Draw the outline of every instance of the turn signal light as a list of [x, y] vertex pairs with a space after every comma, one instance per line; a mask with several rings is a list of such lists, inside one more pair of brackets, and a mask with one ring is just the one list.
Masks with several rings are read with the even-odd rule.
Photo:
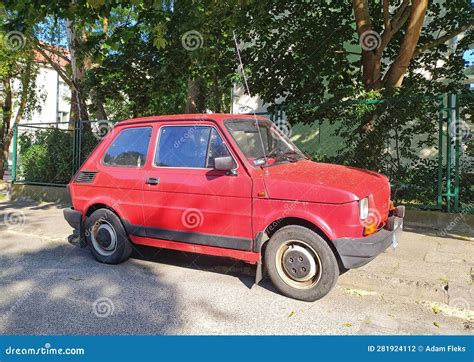
[[363, 234], [364, 236], [368, 236], [374, 234], [377, 230], [377, 225], [373, 224], [372, 225], [368, 225], [364, 227]]
[[389, 211], [393, 211], [395, 209], [394, 202], [392, 201], [390, 201]]

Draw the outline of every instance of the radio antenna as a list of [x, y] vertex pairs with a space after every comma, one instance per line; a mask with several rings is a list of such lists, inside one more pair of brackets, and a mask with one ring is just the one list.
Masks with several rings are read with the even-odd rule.
[[[246, 75], [244, 70], [244, 66], [242, 60], [239, 46], [237, 36], [235, 31], [233, 31], [233, 36], [235, 44], [236, 52], [239, 64], [239, 69], [243, 77], [245, 87], [246, 91], [250, 98], [252, 97], [248, 84]], [[256, 110], [253, 110], [253, 114], [255, 123], [259, 137], [262, 148], [265, 165], [268, 165], [266, 153], [264, 144], [257, 118], [255, 111]]]

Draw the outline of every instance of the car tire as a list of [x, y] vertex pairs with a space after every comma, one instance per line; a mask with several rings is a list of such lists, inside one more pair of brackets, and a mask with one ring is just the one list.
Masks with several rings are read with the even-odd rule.
[[315, 232], [305, 227], [295, 225], [284, 227], [273, 234], [266, 246], [264, 260], [266, 270], [274, 286], [284, 295], [295, 299], [312, 302], [322, 298], [330, 292], [335, 285], [339, 275], [339, 269], [337, 259], [327, 242]]
[[110, 264], [118, 264], [128, 259], [132, 252], [132, 245], [120, 219], [115, 213], [108, 209], [98, 209], [86, 218], [84, 226], [87, 244], [94, 257], [100, 262]]

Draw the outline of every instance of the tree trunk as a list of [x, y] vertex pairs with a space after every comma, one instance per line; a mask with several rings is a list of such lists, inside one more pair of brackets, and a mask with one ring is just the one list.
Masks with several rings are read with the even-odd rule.
[[[374, 49], [370, 50], [362, 49], [361, 63], [362, 67], [364, 87], [367, 90], [380, 88], [381, 72], [381, 54], [378, 54], [376, 46]], [[360, 39], [368, 38], [367, 37], [368, 32], [372, 31], [372, 26], [369, 11], [368, 0], [353, 0], [353, 5], [356, 22], [356, 28]]]
[[[9, 149], [13, 136], [14, 127], [11, 127], [11, 121], [13, 104], [13, 100], [10, 79], [4, 80], [4, 85], [6, 92], [6, 97], [3, 110], [8, 109], [7, 116], [3, 118], [2, 135], [2, 141], [0, 156], [0, 180], [3, 179], [5, 171], [5, 161], [8, 160], [9, 153]], [[28, 58], [25, 67], [20, 76], [21, 84], [21, 89], [18, 109], [14, 120], [14, 124], [19, 124], [24, 114], [27, 105], [30, 83], [32, 78], [33, 64], [33, 60]]]
[[82, 41], [81, 37], [76, 30], [73, 22], [69, 20], [66, 20], [67, 36], [69, 49], [71, 60], [71, 71], [72, 75], [71, 80], [73, 85], [73, 89], [71, 89], [71, 101], [70, 124], [72, 126], [76, 120], [88, 120], [89, 118], [84, 93], [83, 95], [82, 84], [85, 74], [84, 67], [79, 65], [77, 61], [77, 50], [79, 45]]
[[107, 116], [104, 106], [103, 101], [99, 99], [96, 99], [95, 101], [96, 113], [96, 119], [99, 120], [106, 120], [108, 119]]
[[410, 62], [413, 57], [421, 32], [428, 4], [428, 0], [412, 0], [411, 14], [407, 29], [398, 55], [390, 67], [385, 77], [384, 82], [386, 88], [389, 89], [397, 88], [401, 86], [408, 67]]
[[99, 95], [96, 89], [97, 88], [92, 88], [91, 93], [90, 95], [93, 103], [93, 109], [95, 113], [95, 119], [100, 120], [107, 120], [107, 115], [104, 106], [104, 102], [103, 97]]
[[11, 115], [12, 109], [12, 101], [11, 80], [8, 78], [4, 78], [2, 81], [5, 95], [3, 104], [2, 105], [2, 123], [0, 127], [0, 180], [3, 180], [4, 175], [5, 171], [5, 162], [8, 158], [9, 148], [10, 144], [8, 142], [7, 136], [9, 132]]
[[214, 112], [219, 113], [222, 111], [222, 97], [219, 88], [219, 80], [217, 75], [215, 71], [213, 74], [212, 87], [212, 89], [214, 101], [214, 105], [215, 107]]
[[199, 91], [199, 87], [196, 80], [192, 79], [193, 78], [188, 78], [187, 85], [187, 101], [185, 113], [197, 113], [198, 101]]

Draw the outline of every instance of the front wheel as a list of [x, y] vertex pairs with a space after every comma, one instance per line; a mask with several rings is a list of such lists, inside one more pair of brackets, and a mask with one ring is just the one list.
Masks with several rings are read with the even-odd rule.
[[281, 293], [292, 298], [307, 301], [316, 301], [329, 293], [336, 283], [339, 273], [337, 260], [333, 252], [325, 240], [312, 230], [301, 226], [286, 226], [276, 232], [269, 240], [265, 252], [265, 267], [272, 282]]
[[128, 259], [132, 252], [132, 247], [131, 243], [119, 217], [114, 213], [107, 209], [100, 209], [93, 212], [85, 221], [85, 234], [88, 246], [93, 255], [98, 261], [109, 264], [118, 264]]

